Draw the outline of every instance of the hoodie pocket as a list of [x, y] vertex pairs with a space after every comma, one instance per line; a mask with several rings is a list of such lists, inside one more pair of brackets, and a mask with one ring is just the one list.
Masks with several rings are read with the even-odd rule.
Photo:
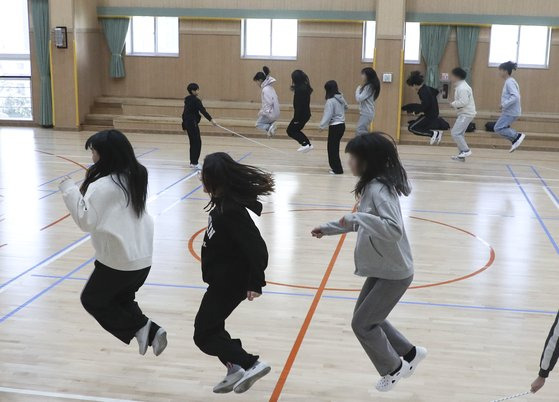
[[384, 258], [383, 254], [381, 253], [375, 245], [373, 240], [371, 236], [369, 236], [369, 241], [374, 250], [380, 257]]

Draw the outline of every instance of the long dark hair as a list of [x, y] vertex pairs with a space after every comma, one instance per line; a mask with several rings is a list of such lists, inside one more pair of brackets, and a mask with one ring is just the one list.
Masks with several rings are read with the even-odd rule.
[[265, 66], [261, 69], [263, 70], [258, 72], [254, 75], [253, 80], [254, 81], [263, 81], [268, 77], [270, 73], [270, 69], [266, 66]]
[[337, 94], [340, 94], [340, 91], [339, 91], [337, 82], [334, 80], [330, 80], [325, 83], [324, 87], [325, 91], [325, 98], [326, 100], [332, 98]]
[[85, 150], [95, 150], [99, 156], [99, 160], [94, 164], [88, 168], [85, 179], [80, 188], [81, 193], [85, 195], [89, 185], [102, 177], [109, 176], [121, 188], [125, 195], [127, 202], [127, 206], [131, 204], [137, 216], [141, 217], [145, 210], [147, 194], [148, 176], [147, 169], [137, 161], [133, 148], [126, 136], [118, 130], [111, 129], [99, 132], [89, 137], [85, 144]]
[[212, 198], [205, 208], [210, 210], [217, 206], [221, 205], [223, 201], [232, 201], [244, 206], [248, 206], [257, 201], [259, 196], [268, 195], [272, 193], [275, 189], [275, 185], [273, 177], [271, 174], [253, 166], [241, 164], [232, 159], [231, 156], [223, 152], [217, 152], [208, 155], [205, 157], [201, 174], [201, 179], [205, 189]]
[[517, 69], [517, 63], [511, 61], [507, 61], [499, 65], [499, 69], [505, 71], [510, 75], [512, 74], [512, 71]]
[[361, 69], [361, 74], [365, 74], [367, 82], [361, 88], [361, 93], [368, 85], [372, 89], [373, 99], [375, 100], [379, 97], [380, 93], [381, 87], [380, 81], [376, 72], [373, 68], [369, 67]]
[[309, 78], [304, 71], [297, 69], [292, 72], [291, 76], [292, 82], [291, 89], [292, 91], [299, 90], [306, 90], [309, 94], [313, 92], [313, 88], [311, 86]]
[[411, 192], [411, 187], [408, 181], [407, 174], [399, 158], [396, 143], [391, 137], [384, 133], [380, 132], [374, 132], [357, 136], [350, 140], [346, 146], [345, 152], [348, 153], [357, 159], [360, 171], [359, 175], [360, 177], [355, 187], [354, 192], [357, 197], [361, 196], [365, 187], [371, 180], [376, 179], [385, 185], [398, 196], [403, 195], [408, 196]]

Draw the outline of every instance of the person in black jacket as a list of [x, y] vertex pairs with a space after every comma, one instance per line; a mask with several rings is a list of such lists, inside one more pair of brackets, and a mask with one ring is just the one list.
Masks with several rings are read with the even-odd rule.
[[227, 376], [214, 387], [214, 393], [245, 392], [258, 380], [270, 372], [270, 366], [259, 360], [259, 356], [250, 354], [244, 350], [240, 339], [233, 339], [225, 329], [225, 320], [245, 298], [251, 301], [262, 295], [262, 287], [266, 285], [264, 272], [268, 263], [268, 254], [266, 245], [259, 231], [249, 214], [248, 209], [259, 216], [262, 211], [262, 205], [258, 200], [259, 196], [271, 194], [274, 190], [274, 181], [271, 175], [257, 168], [237, 163], [227, 153], [219, 152], [208, 155], [205, 159], [200, 176], [205, 191], [210, 195], [211, 199], [207, 207], [210, 211], [208, 224], [203, 242], [201, 256], [203, 281], [209, 284], [195, 319], [194, 342], [205, 354], [217, 357], [227, 368]]
[[308, 138], [302, 131], [302, 130], [311, 117], [310, 102], [310, 96], [313, 91], [308, 76], [301, 70], [294, 70], [291, 75], [292, 83], [291, 89], [294, 93], [293, 103], [294, 115], [286, 130], [288, 135], [297, 141], [301, 146], [296, 151], [306, 153], [310, 151], [314, 148], [313, 147]]
[[413, 71], [406, 81], [407, 85], [413, 87], [418, 93], [421, 103], [419, 104], [414, 103], [405, 105], [401, 109], [411, 114], [421, 114], [418, 118], [409, 123], [408, 130], [414, 134], [421, 136], [426, 136], [431, 138], [430, 145], [438, 145], [442, 139], [443, 130], [445, 127], [445, 122], [439, 116], [439, 109], [437, 97], [439, 92], [437, 89], [430, 87], [425, 84], [423, 75], [418, 71]]
[[199, 159], [201, 151], [201, 139], [199, 125], [201, 118], [201, 114], [215, 126], [217, 124], [206, 110], [198, 96], [199, 92], [199, 85], [195, 83], [191, 83], [186, 87], [189, 94], [184, 100], [184, 108], [182, 116], [182, 129], [186, 131], [189, 138], [190, 146], [190, 167], [194, 169], [200, 170], [201, 166], [199, 163]]
[[559, 311], [545, 341], [544, 349], [541, 356], [540, 363], [540, 369], [537, 377], [531, 385], [531, 392], [534, 393], [539, 391], [545, 384], [547, 378], [559, 360]]

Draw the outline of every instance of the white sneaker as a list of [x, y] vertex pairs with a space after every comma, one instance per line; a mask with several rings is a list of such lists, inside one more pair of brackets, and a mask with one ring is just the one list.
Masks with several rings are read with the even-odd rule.
[[444, 131], [439, 130], [438, 133], [437, 139], [436, 141], [436, 145], [439, 145], [441, 142], [443, 137]]
[[148, 347], [149, 339], [149, 331], [151, 324], [151, 320], [148, 319], [146, 325], [136, 332], [135, 337], [137, 339], [139, 346], [139, 351], [140, 355], [145, 355], [147, 351]]
[[430, 139], [430, 145], [439, 145], [442, 139], [443, 131], [437, 130], [433, 130], [433, 134]]
[[159, 328], [155, 335], [155, 336], [152, 342], [153, 351], [156, 357], [157, 356], [158, 356], [166, 349], [167, 345], [167, 334], [164, 328]]
[[410, 362], [409, 363], [409, 367], [408, 371], [403, 373], [403, 378], [407, 378], [411, 377], [414, 373], [419, 363], [426, 358], [428, 353], [426, 348], [420, 346], [416, 346], [416, 355], [414, 359]]
[[302, 146], [297, 149], [298, 152], [307, 153], [314, 149], [313, 145], [312, 144], [309, 144]]
[[213, 388], [213, 393], [228, 393], [233, 391], [235, 385], [238, 381], [242, 379], [246, 371], [241, 367], [237, 365], [232, 365], [228, 368], [228, 372], [224, 379]]
[[265, 376], [271, 371], [271, 367], [267, 364], [263, 362], [257, 361], [252, 367], [246, 370], [242, 378], [235, 384], [234, 389], [234, 393], [243, 393], [250, 389], [253, 384], [258, 380]]
[[277, 129], [277, 125], [276, 122], [273, 122], [270, 126], [266, 133], [268, 137], [273, 137], [275, 134]]
[[520, 135], [512, 145], [510, 150], [509, 151], [510, 153], [514, 152], [517, 148], [519, 148], [522, 143], [526, 137], [526, 135], [522, 133], [519, 133], [519, 135]]
[[467, 150], [469, 151], [461, 152], [457, 155], [451, 157], [451, 159], [458, 161], [465, 162], [467, 156], [468, 157], [472, 155], [472, 154], [471, 150]]
[[404, 373], [407, 373], [409, 370], [409, 363], [402, 359], [402, 366], [399, 371], [392, 375], [389, 374], [384, 376], [379, 379], [376, 385], [376, 389], [380, 392], [387, 392], [393, 389], [402, 378], [404, 378]]
[[191, 169], [194, 169], [198, 171], [201, 171], [203, 167], [202, 164], [198, 163], [199, 164], [191, 164], [189, 165]]

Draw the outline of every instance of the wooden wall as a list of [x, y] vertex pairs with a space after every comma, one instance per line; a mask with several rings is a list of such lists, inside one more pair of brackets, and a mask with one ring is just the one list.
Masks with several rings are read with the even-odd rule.
[[278, 81], [276, 89], [281, 102], [290, 103], [292, 95], [289, 89], [291, 72], [295, 69], [301, 69], [307, 72], [315, 89], [313, 96], [313, 103], [323, 103], [323, 84], [330, 79], [336, 79], [341, 89], [351, 101], [355, 87], [360, 82], [360, 70], [370, 64], [361, 62], [362, 36], [362, 23], [350, 22], [339, 23], [313, 22], [299, 22], [298, 56], [296, 61], [240, 59], [241, 38], [239, 21], [181, 20], [180, 29], [180, 53], [178, 58], [126, 56], [125, 60], [126, 78], [116, 80], [108, 78], [105, 66], [108, 62], [109, 55], [106, 50], [102, 66], [105, 75], [103, 89], [104, 94], [112, 96], [174, 98], [184, 97], [187, 83], [195, 81], [201, 86], [202, 97], [207, 99], [226, 100], [259, 101], [259, 90], [252, 80], [255, 73], [259, 71], [264, 64], [271, 68], [272, 74]]
[[406, 12], [423, 13], [444, 14], [501, 15], [534, 16], [559, 16], [559, 1], [551, 0], [529, 0], [525, 1], [519, 0], [463, 0], [459, 1], [439, 0], [407, 0]]
[[[550, 92], [545, 88], [554, 88], [559, 79], [559, 30], [553, 30], [549, 69], [522, 68], [514, 72], [521, 88], [523, 112], [559, 113], [559, 103], [550, 100]], [[478, 110], [498, 110], [503, 82], [498, 76], [497, 68], [488, 66], [489, 52], [489, 42], [490, 28], [481, 28], [479, 41], [472, 72], [474, 94]], [[449, 72], [458, 65], [458, 60], [455, 31], [453, 30], [451, 37], [440, 66], [440, 73]], [[417, 101], [417, 96], [414, 90], [406, 86], [404, 90], [404, 103]], [[404, 67], [406, 76], [412, 71], [418, 69], [425, 72], [424, 64], [416, 65], [409, 64]]]

